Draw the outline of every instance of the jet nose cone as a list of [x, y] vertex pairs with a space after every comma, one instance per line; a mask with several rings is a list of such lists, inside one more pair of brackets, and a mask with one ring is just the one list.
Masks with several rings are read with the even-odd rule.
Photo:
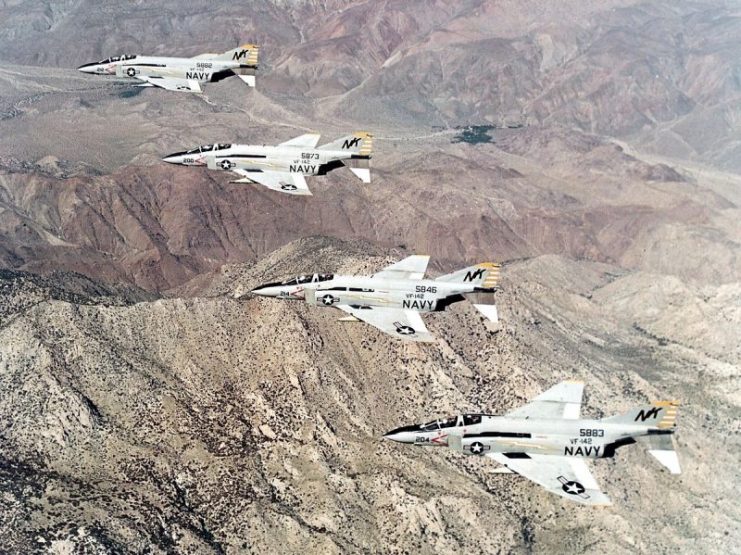
[[92, 63], [88, 63], [90, 64], [85, 64], [77, 68], [79, 72], [80, 71], [86, 73], [95, 73], [96, 71], [96, 64]]
[[181, 155], [177, 154], [171, 154], [161, 159], [165, 162], [172, 164], [183, 164], [183, 159]]
[[252, 289], [251, 294], [266, 297], [279, 297], [283, 292], [281, 288], [272, 284], [270, 285], [262, 285]]
[[272, 298], [277, 297], [281, 294], [272, 288], [256, 288], [251, 291], [252, 294], [258, 296]]
[[404, 427], [407, 429], [401, 428], [395, 429], [388, 432], [383, 436], [383, 439], [393, 441], [400, 443], [414, 443], [417, 434], [409, 429], [409, 427]]
[[162, 158], [163, 161], [168, 163], [175, 164], [179, 164], [184, 165], [185, 161], [186, 153], [182, 151], [180, 152], [172, 153]]

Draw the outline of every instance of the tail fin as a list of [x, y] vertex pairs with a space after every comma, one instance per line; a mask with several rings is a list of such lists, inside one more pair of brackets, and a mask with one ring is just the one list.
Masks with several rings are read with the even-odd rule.
[[257, 68], [258, 64], [258, 60], [259, 46], [252, 44], [244, 44], [236, 48], [228, 51], [222, 54], [213, 55], [213, 60], [226, 61], [232, 61], [239, 62], [242, 68]]
[[451, 282], [469, 283], [478, 288], [487, 289], [495, 289], [499, 283], [501, 264], [486, 262], [488, 263], [482, 263], [436, 278], [436, 281]]
[[676, 418], [679, 402], [677, 401], [656, 401], [652, 405], [635, 408], [626, 413], [605, 419], [607, 421], [617, 423], [645, 425], [645, 426], [664, 430], [670, 429], [676, 426]]
[[373, 136], [367, 132], [363, 131], [359, 131], [347, 136], [342, 137], [332, 142], [319, 147], [320, 150], [326, 150], [349, 151], [354, 157], [363, 158], [370, 158], [372, 151]]

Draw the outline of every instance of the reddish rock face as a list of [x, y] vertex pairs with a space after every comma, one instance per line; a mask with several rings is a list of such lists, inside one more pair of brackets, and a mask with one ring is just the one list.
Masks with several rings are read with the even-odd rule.
[[[624, 1], [550, 3], [547, 7], [489, 1], [458, 6], [442, 1], [384, 3], [383, 10], [369, 2], [302, 3], [289, 10], [268, 1], [246, 21], [236, 5], [216, 1], [204, 19], [199, 8], [162, 0], [156, 9], [134, 10], [127, 3], [113, 3], [104, 10], [85, 2], [36, 11], [0, 10], [13, 32], [0, 30], [2, 60], [43, 67], [0, 67], [0, 185], [0, 265], [47, 272], [61, 267], [110, 281], [125, 280], [153, 291], [167, 290], [226, 263], [250, 261], [302, 236], [319, 234], [354, 239], [431, 254], [445, 268], [475, 259], [514, 259], [552, 253], [720, 283], [739, 279], [738, 234], [732, 225], [738, 200], [737, 178], [722, 171], [738, 167], [738, 138], [733, 124], [734, 68], [739, 32], [736, 19], [689, 4], [656, 3], [649, 7]], [[277, 143], [310, 129], [323, 132], [325, 140], [355, 128], [368, 128], [377, 136], [372, 185], [362, 186], [345, 169], [310, 181], [315, 197], [295, 200], [254, 186], [230, 184], [226, 174], [165, 166], [158, 159], [171, 151], [215, 141]], [[212, 84], [205, 97], [137, 89], [65, 70], [120, 50], [189, 55], [212, 50], [213, 35], [234, 43], [247, 38], [264, 46], [258, 88], [248, 91], [234, 79]], [[520, 129], [495, 129], [493, 145], [450, 144], [456, 124], [525, 125]], [[172, 40], [165, 45], [158, 38], [164, 28]], [[722, 272], [706, 261], [723, 260]], [[106, 29], [99, 41], [90, 29]]]
[[[125, 166], [107, 175], [89, 175], [80, 170], [75, 177], [63, 178], [46, 168], [7, 166], [0, 179], [7, 208], [0, 216], [0, 254], [4, 266], [43, 272], [60, 269], [75, 271], [109, 281], [128, 281], [151, 291], [165, 291], [226, 263], [250, 262], [300, 237], [319, 235], [365, 240], [383, 246], [430, 254], [442, 270], [478, 260], [511, 260], [551, 253], [647, 270], [656, 269], [697, 282], [722, 283], [739, 279], [739, 264], [733, 254], [733, 233], [726, 215], [733, 207], [732, 201], [663, 164], [647, 163], [604, 140], [550, 129], [516, 131], [495, 145], [472, 146], [436, 140], [429, 152], [403, 144], [395, 148], [382, 143], [373, 162], [374, 183], [362, 186], [345, 168], [323, 177], [310, 178], [313, 197], [299, 198], [272, 192], [255, 185], [232, 184], [227, 173], [159, 164]], [[686, 257], [676, 248], [687, 244], [702, 245], [705, 252], [728, 262], [724, 274], [704, 263], [705, 257]], [[671, 232], [680, 243], [654, 241]]]

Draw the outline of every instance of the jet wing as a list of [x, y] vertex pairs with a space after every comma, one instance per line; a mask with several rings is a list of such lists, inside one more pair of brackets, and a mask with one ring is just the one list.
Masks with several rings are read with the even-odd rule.
[[412, 255], [400, 261], [385, 268], [372, 276], [373, 278], [384, 279], [408, 279], [410, 280], [423, 279], [425, 274], [430, 257], [425, 255]]
[[321, 136], [320, 134], [305, 134], [280, 144], [277, 146], [288, 146], [310, 148], [316, 148]]
[[529, 458], [509, 458], [501, 453], [490, 453], [486, 455], [512, 471], [530, 480], [543, 487], [550, 492], [581, 504], [592, 505], [612, 505], [609, 497], [601, 491], [597, 483], [583, 459], [565, 457], [549, 455], [528, 454]]
[[[248, 180], [264, 186], [270, 189], [281, 192], [296, 195], [311, 195], [305, 179], [303, 175], [295, 173], [270, 171], [249, 171], [241, 169], [232, 169], [232, 171]], [[245, 180], [239, 180], [237, 183], [245, 182]]]
[[200, 93], [202, 90], [197, 80], [181, 79], [181, 78], [141, 75], [136, 75], [136, 78], [146, 82], [150, 85], [173, 91], [183, 91]]
[[583, 382], [564, 381], [539, 395], [529, 403], [508, 413], [507, 416], [526, 418], [553, 419], [579, 419], [584, 386]]
[[371, 325], [390, 335], [403, 339], [420, 342], [434, 342], [434, 337], [427, 329], [419, 313], [414, 311], [397, 308], [377, 308], [373, 307], [363, 308], [354, 308], [348, 305], [336, 305], [336, 307], [348, 313], [355, 318]]

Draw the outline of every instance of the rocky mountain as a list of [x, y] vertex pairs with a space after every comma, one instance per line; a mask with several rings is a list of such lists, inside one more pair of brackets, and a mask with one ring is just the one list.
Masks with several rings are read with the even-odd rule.
[[106, 175], [56, 176], [36, 167], [0, 170], [0, 258], [8, 266], [39, 272], [62, 268], [110, 280], [122, 279], [150, 290], [167, 290], [226, 263], [250, 261], [302, 236], [324, 234], [372, 241], [384, 246], [431, 254], [439, 266], [450, 269], [471, 260], [495, 258], [507, 260], [552, 253], [677, 276], [692, 283], [723, 284], [740, 280], [738, 194], [721, 189], [718, 179], [678, 172], [665, 164], [645, 162], [608, 141], [572, 133], [525, 130], [501, 139], [496, 145], [473, 146], [438, 138], [427, 152], [418, 144], [383, 145], [378, 149], [374, 183], [365, 187], [344, 169], [311, 181], [315, 194], [309, 200], [274, 194], [258, 187], [233, 184], [226, 173], [161, 165], [127, 167]]
[[246, 3], [160, 1], [156, 3], [26, 0], [0, 4], [0, 52], [5, 63], [64, 68], [126, 52], [197, 54], [225, 50], [245, 40], [263, 45], [260, 93], [242, 104], [255, 114], [269, 105], [284, 112], [280, 122], [293, 123], [310, 113], [310, 123], [352, 121], [375, 127], [434, 125], [449, 126], [484, 122], [564, 125], [611, 136], [630, 137], [653, 152], [739, 171], [739, 76], [738, 53], [741, 24], [736, 1], [646, 2], [631, 0], [602, 0], [588, 3], [571, 0], [557, 2], [468, 0], [453, 4], [440, 0], [336, 0], [332, 2], [290, 2], [259, 0]]
[[[614, 311], [611, 289], [623, 279], [650, 280], [638, 274], [628, 277], [617, 267], [548, 256], [508, 265], [499, 301], [503, 324], [498, 331], [488, 330], [473, 308], [464, 304], [427, 319], [440, 340], [433, 345], [405, 344], [359, 324], [338, 323], [336, 311], [245, 296], [250, 287], [293, 268], [321, 267], [351, 272], [379, 269], [395, 255], [366, 245], [316, 238], [293, 243], [251, 265], [225, 268], [199, 296], [104, 306], [48, 298], [18, 312], [0, 328], [2, 355], [2, 401], [3, 544], [14, 552], [189, 553], [294, 552], [597, 552], [654, 551], [719, 552], [738, 542], [739, 507], [729, 494], [736, 478], [738, 377], [732, 365], [685, 344], [681, 331], [659, 335], [631, 322], [630, 311]], [[599, 511], [569, 504], [516, 477], [492, 474], [495, 464], [445, 451], [386, 444], [379, 437], [391, 427], [464, 410], [506, 412], [556, 381], [570, 377], [588, 381], [585, 415], [610, 415], [655, 398], [683, 398], [678, 443], [685, 473], [677, 478], [663, 471], [638, 447], [622, 449], [616, 458], [591, 465], [616, 505]], [[2, 306], [20, 305], [28, 290], [2, 291]]]
[[[393, 0], [150, 2], [0, 0], [0, 552], [19, 553], [579, 553], [729, 553], [740, 543], [737, 472], [741, 366], [741, 170], [739, 114], [741, 19], [737, 1], [667, 1]], [[399, 425], [467, 410], [502, 413], [566, 377], [586, 380], [585, 414], [599, 418], [660, 397], [681, 400], [678, 442], [684, 475], [670, 476], [636, 445], [591, 466], [615, 505], [602, 511], [573, 506], [516, 477], [498, 475], [486, 460], [383, 443], [382, 433]], [[489, 325], [466, 303], [426, 319], [439, 341], [430, 345], [407, 345], [361, 325], [338, 323], [335, 311], [250, 297], [255, 284], [308, 271], [371, 272], [412, 252], [431, 254], [433, 275], [483, 260], [505, 261], [498, 327]], [[171, 152], [215, 142], [277, 143], [312, 130], [328, 141], [358, 128], [374, 133], [373, 183], [365, 186], [344, 169], [309, 180], [314, 197], [295, 198], [232, 182], [224, 172], [168, 166], [160, 158]], [[188, 55], [226, 50], [244, 41], [262, 45], [256, 90], [232, 79], [204, 86], [204, 95], [172, 94], [78, 73], [77, 64], [128, 52]]]

